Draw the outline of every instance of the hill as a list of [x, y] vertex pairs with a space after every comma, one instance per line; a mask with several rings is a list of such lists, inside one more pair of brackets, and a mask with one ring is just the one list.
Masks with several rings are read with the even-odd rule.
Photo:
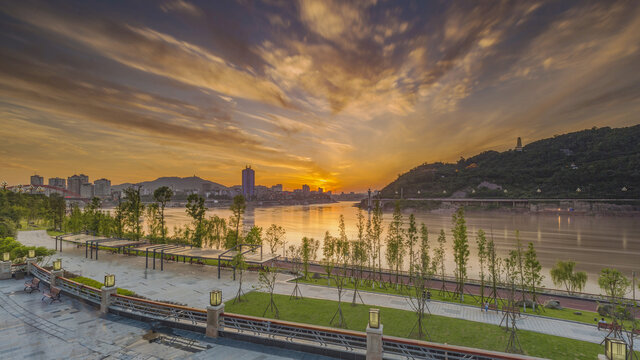
[[483, 197], [537, 198], [640, 198], [640, 125], [623, 128], [595, 128], [556, 136], [527, 144], [522, 151], [511, 150], [503, 152], [487, 151], [467, 159], [462, 158], [456, 163], [425, 163], [401, 175], [382, 190], [382, 197], [392, 198], [402, 191], [405, 198], [414, 197]]
[[194, 189], [201, 190], [204, 183], [205, 184], [210, 184], [212, 190], [219, 190], [217, 189], [227, 190], [226, 186], [207, 180], [201, 178], [196, 176], [186, 177], [182, 178], [178, 177], [161, 177], [155, 180], [142, 182], [133, 184], [134, 183], [125, 183], [113, 186], [112, 189], [118, 191], [124, 189], [133, 185], [137, 186], [141, 186], [152, 191], [163, 186], [167, 186], [175, 190], [190, 190]]

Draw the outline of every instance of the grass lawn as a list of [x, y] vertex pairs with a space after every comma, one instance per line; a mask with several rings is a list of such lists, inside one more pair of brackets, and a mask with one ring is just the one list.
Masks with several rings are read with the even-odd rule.
[[[465, 346], [497, 351], [504, 351], [509, 335], [498, 326], [432, 315], [426, 321], [426, 328], [434, 342]], [[522, 330], [518, 334], [524, 353], [528, 355], [553, 359], [596, 359], [598, 354], [603, 353], [604, 347], [596, 344]], [[289, 300], [289, 296], [273, 295], [280, 312], [280, 319], [290, 321], [325, 326], [331, 326], [329, 322], [337, 308], [337, 302], [333, 301], [305, 298], [301, 300]], [[407, 337], [416, 320], [415, 314], [409, 311], [387, 308], [380, 308], [381, 320], [384, 325], [384, 333], [392, 336]], [[225, 303], [225, 310], [234, 313], [261, 317], [269, 301], [269, 293], [251, 292], [246, 295], [247, 301], [233, 305], [233, 299]], [[343, 311], [349, 330], [365, 331], [367, 323], [369, 306], [363, 305], [352, 306], [348, 303], [343, 305]], [[265, 317], [273, 317], [273, 313], [267, 313]]]
[[46, 231], [48, 235], [53, 237], [66, 234], [62, 231], [52, 230], [46, 230]]
[[[565, 308], [561, 310], [543, 308], [538, 312], [532, 314], [553, 318], [575, 321], [590, 324], [597, 324], [596, 318], [600, 320], [601, 316], [597, 312], [580, 310]], [[375, 287], [367, 286], [359, 286], [359, 290], [396, 295], [408, 296], [408, 291], [405, 289], [398, 289], [387, 284], [385, 287], [379, 287], [376, 282]], [[435, 300], [460, 304], [460, 302], [452, 298], [452, 292], [447, 292], [443, 294], [437, 289], [431, 289], [431, 299]], [[328, 286], [328, 282], [326, 278], [314, 279], [301, 279], [297, 280], [301, 283], [316, 285]], [[475, 306], [480, 306], [479, 296], [477, 296], [477, 300], [466, 294], [463, 304]], [[349, 282], [344, 288], [350, 289], [354, 288], [353, 284]], [[609, 323], [613, 320], [609, 317], [604, 317]], [[625, 321], [625, 326], [630, 326], [630, 322]], [[582, 315], [573, 314], [577, 311], [581, 312]], [[527, 309], [527, 313], [532, 313], [532, 309]], [[331, 287], [335, 287], [332, 281]]]
[[[100, 282], [90, 278], [82, 277], [73, 277], [75, 278], [70, 278], [70, 280], [86, 285], [99, 289], [101, 289], [104, 285], [104, 284]], [[117, 288], [117, 294], [121, 295], [130, 296], [136, 296], [136, 293], [130, 290], [125, 289], [121, 288]]]

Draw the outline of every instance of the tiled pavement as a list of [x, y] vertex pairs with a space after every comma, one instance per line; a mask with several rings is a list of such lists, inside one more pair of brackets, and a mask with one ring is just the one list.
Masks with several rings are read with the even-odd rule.
[[[156, 300], [168, 300], [202, 308], [207, 302], [207, 292], [213, 288], [222, 288], [225, 301], [233, 297], [237, 291], [237, 282], [231, 281], [231, 272], [223, 270], [222, 279], [218, 280], [215, 267], [193, 265], [177, 263], [169, 263], [163, 272], [156, 270], [145, 270], [144, 258], [113, 255], [101, 251], [100, 261], [85, 259], [83, 249], [76, 249], [74, 245], [66, 244], [63, 252], [56, 255], [62, 258], [65, 269], [100, 280], [105, 273], [115, 273], [118, 286], [134, 290], [140, 294]], [[516, 323], [520, 329], [595, 343], [600, 343], [608, 332], [598, 331], [595, 325], [591, 325], [524, 314]], [[502, 319], [502, 315], [495, 312], [484, 313], [476, 307], [433, 301], [429, 305], [429, 309], [432, 314], [498, 325]], [[362, 300], [368, 305], [389, 307], [407, 310], [412, 309], [404, 297], [367, 292], [361, 292]], [[54, 241], [43, 231], [19, 232], [19, 239], [23, 244], [53, 247]], [[337, 290], [330, 288], [300, 284], [303, 295], [318, 299], [337, 300]], [[291, 277], [282, 274], [276, 287], [276, 293], [290, 295], [294, 285], [287, 282]], [[244, 286], [247, 290], [257, 285], [257, 277], [255, 273], [247, 272]], [[342, 298], [349, 302], [353, 293], [346, 290]], [[181, 280], [178, 287], [177, 276]], [[640, 350], [640, 343], [635, 348]]]
[[[149, 341], [151, 324], [114, 315], [101, 315], [97, 309], [80, 301], [64, 296], [62, 302], [46, 303], [41, 300], [43, 294], [36, 292], [29, 294], [23, 291], [23, 281], [13, 280], [1, 280], [0, 285], [0, 359], [164, 359], [244, 359], [277, 360], [294, 359], [327, 360], [331, 358], [226, 339], [208, 339], [202, 334], [179, 330], [170, 330], [171, 334], [161, 332], [166, 340], [170, 340], [175, 337], [184, 341], [164, 343]], [[187, 347], [178, 345], [192, 342], [193, 346]]]

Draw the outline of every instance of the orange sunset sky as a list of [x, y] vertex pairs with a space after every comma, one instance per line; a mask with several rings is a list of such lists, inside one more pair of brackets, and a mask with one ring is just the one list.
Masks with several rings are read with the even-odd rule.
[[423, 162], [452, 161], [490, 149], [503, 150], [514, 147], [518, 135], [526, 142], [595, 126], [626, 126], [638, 123], [640, 100], [640, 1], [611, 1], [207, 1], [173, 0], [165, 1], [0, 1], [0, 179], [12, 184], [25, 183], [34, 172], [46, 178], [84, 173], [92, 180], [106, 176], [114, 184], [152, 180], [160, 176], [198, 176], [230, 186], [240, 183], [240, 170], [248, 163], [256, 170], [256, 183], [263, 185], [282, 183], [288, 189], [304, 184], [342, 192], [381, 188], [401, 173]]

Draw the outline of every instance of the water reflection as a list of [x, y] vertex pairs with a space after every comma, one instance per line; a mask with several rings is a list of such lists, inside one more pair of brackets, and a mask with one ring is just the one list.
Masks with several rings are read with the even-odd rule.
[[[515, 231], [519, 230], [522, 243], [526, 246], [530, 242], [535, 242], [537, 252], [545, 273], [545, 286], [552, 286], [548, 270], [559, 260], [573, 260], [578, 262], [578, 269], [587, 271], [589, 275], [588, 286], [591, 291], [597, 291], [597, 274], [602, 268], [614, 266], [630, 276], [632, 270], [640, 270], [640, 220], [636, 217], [610, 216], [567, 216], [567, 225], [563, 227], [561, 215], [513, 214], [493, 212], [473, 212], [466, 215], [471, 250], [469, 275], [477, 273], [475, 232], [479, 229], [484, 229], [489, 239], [492, 235], [502, 257], [513, 248], [515, 241]], [[260, 226], [265, 229], [273, 223], [285, 227], [287, 244], [300, 244], [300, 239], [305, 236], [323, 240], [325, 231], [329, 230], [333, 235], [337, 235], [339, 215], [344, 215], [347, 233], [351, 238], [356, 236], [357, 209], [350, 203], [343, 203], [301, 206], [289, 206], [248, 209], [245, 215], [245, 224]], [[416, 213], [417, 224], [424, 223], [428, 227], [431, 245], [435, 243], [441, 228], [445, 230], [449, 248], [446, 267], [450, 272], [454, 267], [451, 251], [451, 213]], [[191, 223], [183, 208], [167, 208], [167, 222], [170, 230], [175, 225], [181, 225]], [[228, 209], [212, 209], [207, 211], [207, 216], [217, 215], [228, 219], [231, 214]], [[392, 215], [386, 212], [383, 218], [385, 230]]]

